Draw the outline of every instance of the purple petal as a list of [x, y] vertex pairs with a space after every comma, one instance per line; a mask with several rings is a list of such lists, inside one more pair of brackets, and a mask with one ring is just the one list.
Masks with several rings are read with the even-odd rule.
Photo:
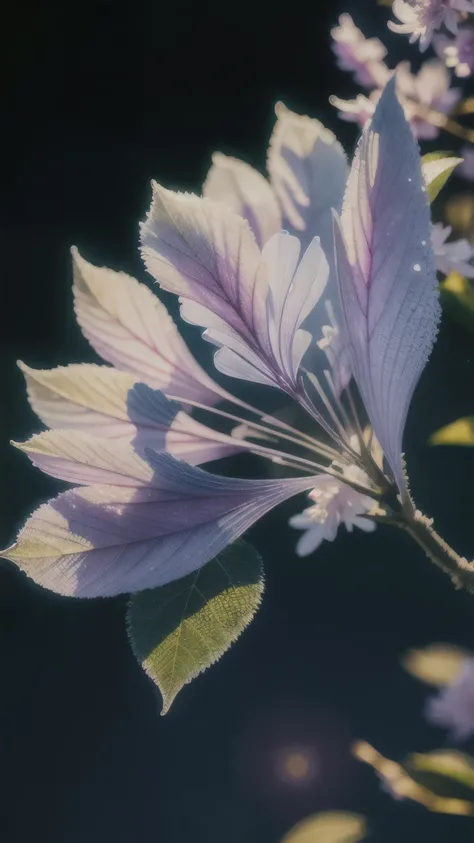
[[[348, 166], [345, 153], [333, 134], [317, 120], [295, 114], [280, 103], [276, 106], [277, 122], [270, 143], [268, 158], [268, 171], [282, 209], [284, 227], [299, 238], [304, 250], [315, 236], [320, 238], [321, 245], [329, 265], [329, 277], [326, 294], [330, 298], [338, 322], [340, 321], [334, 258], [334, 249], [332, 209], [340, 212], [348, 173]], [[325, 316], [322, 308], [316, 308], [309, 317], [306, 326], [316, 341], [320, 338]], [[319, 370], [321, 362], [314, 354], [311, 359], [311, 367]]]
[[300, 327], [318, 300], [326, 282], [327, 264], [319, 244], [312, 243], [298, 268], [299, 241], [284, 234], [274, 235], [260, 253], [246, 222], [228, 209], [206, 198], [175, 194], [156, 186], [152, 208], [142, 230], [143, 252], [147, 266], [162, 286], [182, 296], [182, 318], [206, 328], [204, 338], [221, 347], [215, 357], [216, 368], [228, 375], [282, 388], [291, 393], [295, 386], [297, 369], [311, 337], [300, 332]]
[[216, 152], [212, 157], [213, 162], [203, 186], [203, 195], [226, 204], [230, 208], [236, 213], [247, 220], [261, 248], [270, 237], [281, 229], [281, 212], [276, 198], [271, 186], [263, 176], [243, 161]]
[[337, 210], [341, 208], [348, 171], [347, 159], [343, 150], [333, 134], [315, 119], [295, 114], [280, 103], [276, 107], [277, 121], [270, 143], [268, 158], [268, 170], [283, 212], [284, 227], [299, 237], [304, 249], [314, 236], [319, 236], [327, 259], [331, 260], [333, 249], [333, 239], [331, 209]]
[[122, 272], [116, 272], [104, 267], [96, 267], [86, 261], [73, 248], [74, 285], [73, 289], [76, 316], [82, 331], [99, 355], [118, 368], [136, 375], [141, 380], [172, 395], [212, 404], [224, 397], [223, 392], [206, 374], [197, 363], [186, 346], [165, 307], [153, 293], [143, 284]]
[[[239, 450], [233, 440], [206, 427], [184, 412], [178, 404], [169, 400], [161, 393], [141, 383], [134, 390], [135, 377], [112, 368], [90, 364], [81, 364], [41, 371], [33, 370], [21, 364], [27, 383], [29, 400], [34, 410], [45, 424], [54, 429], [71, 430], [94, 437], [132, 444], [140, 454], [146, 446], [159, 451], [167, 451], [193, 464], [202, 463], [222, 457]], [[33, 461], [45, 471], [72, 482], [86, 482], [77, 478], [52, 471], [51, 464], [44, 456]], [[51, 436], [50, 442], [57, 441]]]
[[257, 481], [231, 479], [210, 474], [164, 455], [150, 453], [147, 458], [154, 472], [152, 480], [144, 486], [137, 480], [137, 489], [120, 486], [96, 486], [68, 491], [38, 509], [30, 518], [18, 537], [18, 543], [3, 553], [41, 585], [62, 594], [80, 597], [108, 596], [155, 587], [180, 578], [198, 569], [246, 531], [259, 518], [283, 500], [314, 485], [314, 478]]
[[311, 335], [300, 328], [322, 296], [326, 285], [329, 271], [327, 261], [318, 238], [314, 238], [300, 261], [300, 243], [298, 238], [285, 233], [280, 233], [271, 238], [263, 249], [262, 258], [268, 270], [269, 286], [268, 306], [269, 316], [268, 321], [270, 343], [273, 355], [279, 366], [291, 382], [295, 383], [302, 358], [311, 340]]
[[251, 345], [255, 342], [255, 334], [264, 334], [265, 318], [266, 279], [260, 270], [260, 252], [247, 222], [217, 202], [192, 195], [174, 193], [154, 183], [153, 202], [146, 221], [141, 228], [142, 252], [148, 270], [163, 288], [194, 302], [199, 306], [199, 324], [206, 328], [213, 317], [219, 317], [221, 323]]
[[348, 183], [341, 220], [335, 228], [338, 275], [345, 330], [349, 339], [352, 369], [374, 430], [401, 491], [404, 487], [401, 459], [402, 437], [410, 400], [435, 340], [440, 313], [434, 256], [431, 244], [430, 212], [418, 150], [395, 94], [393, 80], [385, 88], [370, 126], [365, 130], [355, 156]]

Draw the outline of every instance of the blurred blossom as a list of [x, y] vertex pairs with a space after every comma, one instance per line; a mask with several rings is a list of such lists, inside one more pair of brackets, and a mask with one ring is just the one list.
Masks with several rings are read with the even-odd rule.
[[443, 689], [429, 700], [426, 709], [426, 717], [433, 724], [444, 727], [449, 728], [453, 737], [458, 740], [464, 740], [474, 733], [474, 658], [466, 658], [463, 668], [453, 683]]
[[474, 278], [474, 264], [471, 262], [474, 256], [474, 249], [466, 239], [462, 239], [446, 242], [452, 231], [451, 226], [444, 226], [440, 223], [435, 223], [432, 229], [432, 243], [435, 254], [437, 269], [443, 274], [448, 275], [453, 269], [468, 278]]
[[392, 7], [393, 12], [399, 22], [388, 21], [388, 28], [395, 33], [410, 35], [410, 44], [419, 40], [420, 51], [424, 52], [431, 42], [433, 37], [433, 33], [443, 25], [453, 33], [457, 33], [458, 22], [462, 19], [464, 12], [474, 12], [474, 5], [473, 0], [394, 0]]
[[330, 98], [330, 103], [338, 109], [338, 117], [349, 122], [357, 122], [362, 128], [372, 116], [375, 110], [376, 103], [380, 96], [380, 90], [374, 90], [368, 97], [359, 93], [355, 99], [349, 100], [345, 100], [333, 95]]
[[450, 88], [451, 78], [443, 63], [435, 59], [427, 59], [417, 74], [411, 73], [409, 62], [401, 62], [396, 69], [397, 79], [397, 92], [402, 102], [405, 116], [410, 123], [414, 136], [421, 140], [432, 140], [439, 135], [439, 126], [435, 126], [425, 118], [429, 116], [424, 110], [428, 109], [443, 114], [448, 114], [461, 99], [461, 90], [457, 88]]
[[[438, 137], [440, 126], [428, 121], [429, 111], [441, 115], [450, 113], [461, 97], [460, 89], [450, 87], [450, 76], [443, 63], [437, 59], [430, 59], [423, 64], [418, 74], [412, 74], [409, 62], [401, 62], [395, 69], [397, 94], [415, 138], [426, 140]], [[339, 115], [342, 119], [358, 122], [362, 127], [371, 118], [382, 91], [375, 89], [369, 96], [359, 95], [353, 100], [343, 100], [334, 96], [330, 98], [330, 103], [339, 109]]]
[[460, 151], [460, 156], [464, 159], [462, 164], [458, 168], [457, 172], [467, 180], [474, 181], [474, 146], [470, 145], [465, 145]]
[[453, 68], [455, 73], [458, 78], [465, 78], [471, 76], [474, 70], [474, 28], [470, 27], [466, 27], [459, 31], [458, 35], [454, 38], [450, 38], [445, 35], [438, 35], [432, 40], [437, 53], [444, 60], [447, 67]]
[[353, 72], [355, 81], [365, 87], [384, 87], [390, 76], [390, 71], [383, 61], [387, 53], [386, 48], [378, 38], [365, 38], [361, 30], [357, 28], [349, 14], [342, 14], [339, 18], [339, 25], [331, 30], [331, 35], [333, 39], [332, 49], [337, 57], [337, 64], [343, 70]]

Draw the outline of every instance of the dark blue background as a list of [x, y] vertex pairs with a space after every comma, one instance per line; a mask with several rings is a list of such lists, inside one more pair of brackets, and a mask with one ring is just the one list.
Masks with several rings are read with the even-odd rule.
[[[0, 694], [2, 843], [278, 843], [292, 824], [315, 810], [350, 809], [369, 815], [374, 843], [469, 843], [474, 837], [472, 821], [435, 815], [409, 803], [396, 802], [382, 792], [372, 771], [350, 758], [349, 743], [362, 737], [393, 758], [446, 745], [446, 733], [426, 726], [421, 711], [427, 691], [402, 671], [398, 660], [405, 648], [445, 640], [474, 649], [474, 599], [454, 588], [405, 536], [382, 528], [372, 535], [344, 534], [303, 561], [294, 555], [295, 534], [283, 525], [302, 502], [293, 500], [253, 529], [252, 540], [263, 556], [267, 574], [266, 597], [256, 620], [222, 661], [184, 690], [165, 719], [159, 717], [160, 696], [133, 659], [125, 633], [125, 600], [66, 601], [38, 588], [6, 562], [0, 568]], [[379, 34], [391, 46], [391, 62], [418, 53], [384, 28], [388, 12], [372, 3], [230, 3], [84, 2], [77, 4], [20, 4], [11, 8], [1, 36], [5, 70], [2, 75], [2, 277], [4, 326], [2, 330], [1, 541], [8, 544], [29, 513], [61, 485], [42, 475], [6, 442], [25, 439], [41, 426], [28, 407], [16, 358], [38, 367], [96, 359], [73, 319], [69, 248], [74, 242], [90, 260], [126, 270], [147, 281], [137, 253], [138, 224], [150, 202], [150, 177], [171, 187], [199, 190], [214, 148], [241, 156], [263, 170], [276, 100], [325, 120], [351, 150], [357, 136], [354, 127], [341, 123], [327, 102], [329, 94], [356, 94], [350, 78], [336, 69], [329, 46], [329, 30], [342, 10], [350, 11], [368, 35]], [[473, 410], [474, 338], [444, 316], [439, 340], [418, 388], [409, 414], [405, 444], [412, 489], [417, 505], [434, 518], [438, 529], [464, 555], [474, 555], [474, 480], [472, 451], [428, 448], [425, 440], [435, 428]], [[306, 788], [281, 783], [275, 773], [278, 753], [289, 745], [312, 749], [320, 772]], [[209, 350], [189, 328], [186, 335], [200, 359], [209, 359]], [[452, 149], [450, 138], [434, 145]]]

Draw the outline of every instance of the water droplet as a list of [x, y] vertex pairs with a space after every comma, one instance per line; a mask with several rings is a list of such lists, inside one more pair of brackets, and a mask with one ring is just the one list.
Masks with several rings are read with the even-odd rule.
[[426, 240], [422, 240], [424, 241], [421, 241], [421, 245], [424, 246], [426, 246]]
[[413, 267], [414, 271], [418, 272], [421, 271], [421, 265], [417, 263], [413, 265]]
[[426, 191], [426, 187], [424, 186], [423, 185], [421, 189], [424, 194]]
[[411, 177], [408, 177], [408, 182], [411, 182], [412, 181]]

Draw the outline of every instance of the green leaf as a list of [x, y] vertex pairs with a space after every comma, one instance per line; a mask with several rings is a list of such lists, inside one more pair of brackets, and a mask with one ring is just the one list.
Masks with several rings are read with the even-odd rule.
[[397, 798], [407, 798], [425, 806], [429, 811], [455, 815], [474, 816], [474, 786], [472, 782], [474, 774], [474, 759], [465, 754], [450, 750], [439, 750], [423, 754], [414, 753], [401, 763], [385, 758], [373, 747], [363, 740], [354, 745], [352, 750], [355, 757], [371, 766], [385, 783], [390, 793]]
[[431, 435], [429, 442], [433, 445], [441, 445], [474, 446], [474, 416], [470, 416], [459, 419], [452, 423], [441, 428]]
[[469, 654], [468, 652], [449, 644], [432, 644], [422, 648], [409, 650], [402, 658], [402, 665], [413, 677], [429, 685], [437, 687], [444, 687], [453, 683], [459, 675]]
[[437, 196], [458, 164], [462, 163], [463, 159], [453, 156], [452, 153], [435, 151], [422, 156], [421, 161], [430, 204]]
[[445, 797], [474, 801], [474, 758], [467, 754], [455, 750], [443, 749], [425, 753], [416, 753], [409, 755], [404, 764], [405, 769], [410, 773], [415, 781], [429, 788], [437, 795]]
[[318, 813], [299, 822], [283, 839], [281, 843], [356, 843], [364, 838], [367, 832], [366, 822], [363, 816], [341, 811]]
[[469, 331], [474, 331], [474, 287], [469, 281], [460, 274], [453, 270], [439, 285], [441, 302], [446, 311], [454, 318], [461, 322]]
[[133, 651], [147, 673], [159, 687], [163, 700], [162, 714], [166, 714], [181, 688], [218, 660], [249, 624], [260, 604], [264, 586], [263, 573], [260, 556], [247, 542], [237, 541], [195, 573], [164, 586], [135, 594], [131, 597], [127, 615], [128, 630]]

